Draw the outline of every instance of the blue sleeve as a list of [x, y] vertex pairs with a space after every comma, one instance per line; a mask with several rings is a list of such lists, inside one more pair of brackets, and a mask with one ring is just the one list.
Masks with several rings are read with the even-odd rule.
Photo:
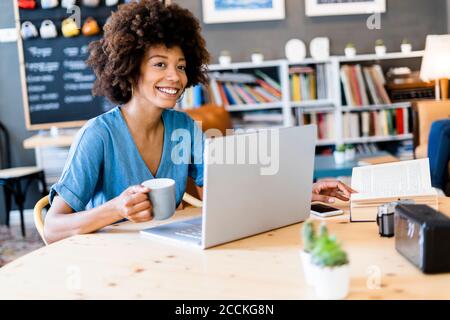
[[78, 133], [70, 149], [68, 158], [61, 176], [58, 182], [51, 187], [50, 192], [50, 205], [56, 195], [61, 196], [68, 205], [76, 212], [83, 211], [93, 196], [97, 184], [103, 161], [104, 151], [104, 143], [98, 128], [95, 128], [95, 123], [88, 122]]
[[204, 145], [205, 140], [204, 135], [201, 130], [195, 122], [192, 120], [191, 138], [192, 136], [191, 147], [191, 160], [189, 166], [188, 172], [188, 176], [192, 177], [196, 185], [203, 188], [203, 179]]

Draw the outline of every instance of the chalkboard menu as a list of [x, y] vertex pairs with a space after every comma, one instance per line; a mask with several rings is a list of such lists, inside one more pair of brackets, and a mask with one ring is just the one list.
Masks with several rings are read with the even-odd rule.
[[[48, 19], [52, 21], [56, 27], [58, 34], [56, 38], [44, 39], [39, 36], [25, 40], [19, 39], [19, 53], [22, 57], [21, 68], [26, 124], [29, 130], [47, 129], [53, 126], [60, 127], [75, 127], [83, 125], [85, 121], [111, 109], [113, 105], [105, 97], [93, 97], [92, 92], [95, 76], [92, 70], [86, 66], [85, 61], [88, 57], [88, 46], [90, 42], [98, 39], [103, 35], [86, 36], [81, 33], [77, 36], [68, 38], [64, 37], [61, 31], [62, 21], [77, 12], [60, 6], [50, 9], [42, 9], [38, 0], [36, 9], [19, 9], [15, 11], [19, 15], [18, 24], [29, 21], [36, 27], [38, 34], [42, 22]], [[101, 29], [113, 10], [117, 10], [117, 6], [106, 6], [102, 0], [98, 7], [87, 7], [82, 5], [82, 1], [77, 1], [76, 5], [81, 17], [81, 27], [88, 17], [94, 17]]]

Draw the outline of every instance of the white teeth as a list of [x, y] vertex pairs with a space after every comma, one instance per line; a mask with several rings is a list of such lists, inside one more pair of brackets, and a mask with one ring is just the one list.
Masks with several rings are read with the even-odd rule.
[[158, 87], [157, 89], [162, 92], [166, 93], [167, 94], [175, 95], [178, 91], [177, 89], [164, 88]]

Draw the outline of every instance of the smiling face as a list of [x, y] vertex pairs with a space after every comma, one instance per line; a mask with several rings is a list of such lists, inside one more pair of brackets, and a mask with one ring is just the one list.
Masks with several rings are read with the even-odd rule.
[[140, 76], [137, 85], [135, 86], [133, 95], [137, 98], [142, 99], [153, 106], [166, 109], [174, 107], [183, 92], [188, 80], [186, 73], [186, 61], [182, 50], [178, 47], [168, 48], [163, 45], [154, 46], [147, 50], [140, 68]]

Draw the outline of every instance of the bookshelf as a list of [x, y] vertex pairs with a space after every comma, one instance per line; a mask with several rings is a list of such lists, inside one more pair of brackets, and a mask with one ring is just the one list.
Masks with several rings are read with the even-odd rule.
[[[254, 119], [262, 118], [261, 123], [255, 122], [249, 122], [247, 128], [254, 126], [255, 128], [299, 125], [309, 123], [316, 123], [323, 132], [318, 138], [317, 147], [332, 147], [339, 144], [350, 144], [407, 141], [412, 139], [410, 125], [404, 121], [405, 127], [401, 130], [392, 127], [400, 122], [393, 123], [398, 117], [398, 109], [402, 110], [404, 116], [410, 123], [411, 102], [387, 103], [382, 98], [374, 104], [368, 88], [364, 89], [368, 97], [365, 102], [357, 105], [352, 105], [346, 102], [341, 70], [343, 66], [350, 66], [349, 70], [360, 68], [363, 82], [367, 86], [366, 74], [361, 71], [374, 65], [378, 65], [384, 76], [387, 67], [409, 65], [410, 61], [414, 61], [415, 65], [420, 65], [420, 60], [423, 55], [423, 51], [415, 51], [410, 53], [388, 53], [383, 56], [378, 56], [374, 54], [364, 54], [350, 58], [343, 56], [333, 56], [326, 60], [305, 59], [299, 63], [291, 63], [283, 59], [267, 61], [260, 64], [255, 64], [251, 62], [239, 62], [224, 66], [216, 64], [208, 66], [210, 75], [219, 74], [245, 74], [255, 76], [259, 70], [276, 82], [280, 95], [278, 101], [249, 103], [238, 103], [226, 105], [226, 109], [231, 113], [232, 118], [250, 118]], [[344, 121], [348, 114], [362, 125], [362, 116], [367, 118], [367, 114], [378, 117], [386, 115], [390, 131], [382, 134], [373, 132], [361, 136], [345, 136], [346, 127]], [[216, 102], [210, 99], [215, 94], [205, 88], [203, 94], [207, 97], [205, 102]], [[295, 88], [300, 88], [300, 92], [294, 92]], [[268, 122], [266, 118], [272, 118]], [[358, 131], [362, 132], [361, 127]]]
[[[371, 54], [358, 55], [352, 58], [343, 56], [333, 57], [333, 76], [335, 83], [334, 99], [336, 110], [336, 144], [366, 144], [370, 143], [398, 145], [397, 150], [404, 149], [404, 142], [411, 143], [413, 138], [412, 131], [412, 119], [411, 102], [400, 102], [384, 101], [380, 90], [385, 90], [384, 76], [389, 67], [412, 66], [416, 70], [419, 66], [424, 53], [422, 50], [409, 53], [388, 53], [382, 56]], [[347, 72], [354, 72], [353, 81], [357, 83], [355, 86], [361, 88], [361, 79], [366, 97], [359, 95], [359, 102], [352, 104], [348, 102], [349, 92], [345, 92], [344, 78]], [[382, 134], [377, 130], [364, 134], [364, 121], [370, 122], [365, 126], [372, 125], [373, 118], [378, 119], [377, 126], [381, 123], [382, 128]], [[358, 118], [354, 122], [358, 123], [360, 133], [357, 137], [349, 135], [349, 124], [348, 117]], [[378, 95], [379, 102], [373, 99], [374, 91]], [[351, 83], [351, 93], [354, 94], [354, 83]], [[378, 78], [375, 71], [382, 74], [382, 79]], [[381, 84], [374, 84], [375, 80], [379, 80]], [[387, 119], [383, 124], [381, 118]], [[375, 64], [379, 69], [374, 71]]]

